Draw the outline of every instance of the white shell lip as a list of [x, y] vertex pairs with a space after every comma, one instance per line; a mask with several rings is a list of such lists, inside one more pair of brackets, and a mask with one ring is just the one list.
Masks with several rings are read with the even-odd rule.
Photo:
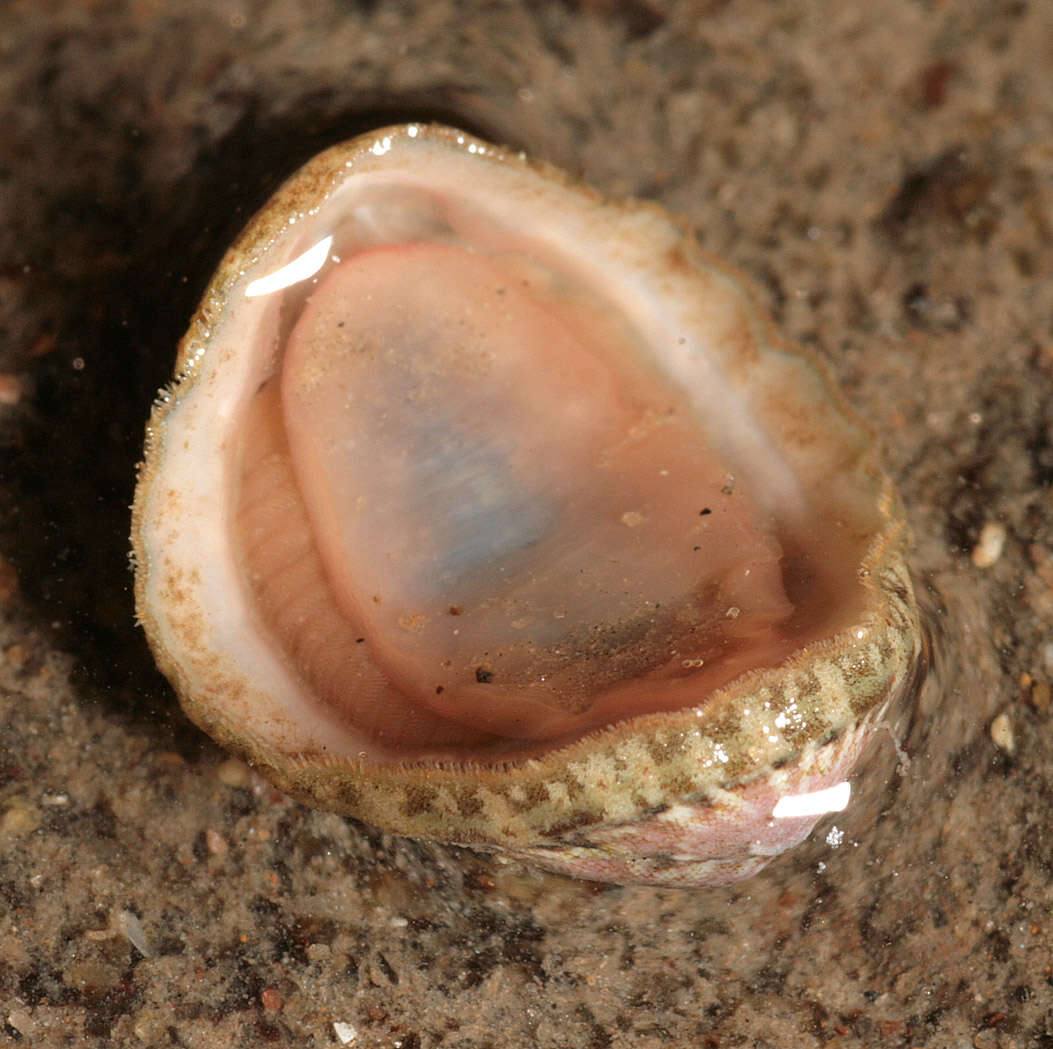
[[[659, 208], [642, 202], [611, 203], [557, 171], [448, 128], [412, 124], [376, 132], [319, 154], [284, 185], [227, 252], [181, 344], [174, 382], [154, 405], [132, 517], [137, 610], [160, 666], [175, 686], [191, 716], [221, 740], [268, 769], [283, 788], [400, 831], [464, 841], [486, 840], [470, 821], [457, 826], [459, 768], [390, 768], [383, 773], [392, 788], [414, 792], [425, 781], [442, 794], [425, 820], [416, 821], [376, 790], [363, 792], [354, 783], [361, 743], [339, 719], [316, 706], [307, 712], [291, 698], [301, 687], [284, 658], [271, 647], [228, 548], [232, 536], [211, 524], [225, 488], [224, 473], [238, 410], [261, 382], [274, 358], [235, 353], [237, 346], [260, 340], [277, 345], [281, 323], [266, 287], [282, 285], [299, 259], [308, 285], [334, 253], [332, 212], [346, 195], [392, 179], [435, 192], [482, 192], [488, 215], [514, 229], [524, 208], [559, 215], [559, 224], [532, 231], [572, 257], [589, 241], [605, 248], [589, 255], [590, 279], [603, 280], [606, 271], [649, 275], [626, 292], [622, 305], [635, 322], [671, 348], [667, 365], [674, 374], [692, 349], [684, 334], [706, 330], [726, 411], [714, 427], [735, 461], [772, 479], [763, 488], [782, 517], [803, 522], [809, 510], [807, 494], [782, 480], [783, 432], [794, 427], [792, 412], [759, 437], [742, 428], [739, 409], [758, 410], [765, 396], [746, 381], [757, 354], [735, 357], [745, 340], [770, 356], [766, 361], [816, 412], [812, 426], [837, 431], [837, 454], [813, 445], [796, 453], [805, 467], [825, 472], [834, 486], [842, 473], [865, 478], [864, 494], [884, 520], [862, 562], [861, 573], [874, 579], [850, 646], [887, 677], [884, 693], [901, 688], [917, 655], [917, 620], [901, 551], [906, 539], [891, 486], [878, 467], [869, 433], [845, 407], [822, 365], [803, 349], [784, 346], [731, 270], [697, 252], [690, 238]], [[625, 820], [668, 796], [658, 773], [630, 801], [605, 797], [603, 768], [662, 740], [678, 739], [698, 792], [719, 787], [729, 770], [768, 766], [791, 759], [800, 747], [786, 735], [749, 733], [742, 717], [736, 731], [699, 732], [695, 709], [674, 717], [653, 716], [637, 727], [649, 744], [627, 739], [624, 723], [607, 731], [602, 751], [591, 737], [524, 766], [521, 789], [553, 777], [586, 781], [606, 819]], [[502, 808], [502, 789], [493, 783], [492, 814], [505, 821], [508, 840], [533, 845], [568, 813], [564, 790], [546, 787], [552, 804], [539, 816]], [[815, 737], [829, 739], [858, 721], [852, 700], [844, 697], [812, 720]], [[480, 163], [521, 175], [494, 194], [481, 188]], [[190, 489], [176, 490], [168, 479], [172, 470], [195, 481]], [[844, 641], [833, 637], [807, 656], [821, 659]], [[770, 672], [759, 672], [754, 686], [776, 696]], [[885, 604], [888, 586], [902, 595], [891, 616]], [[484, 783], [501, 769], [482, 769]], [[424, 165], [428, 150], [442, 163]], [[437, 835], [435, 818], [449, 829]], [[191, 588], [207, 597], [190, 600]]]

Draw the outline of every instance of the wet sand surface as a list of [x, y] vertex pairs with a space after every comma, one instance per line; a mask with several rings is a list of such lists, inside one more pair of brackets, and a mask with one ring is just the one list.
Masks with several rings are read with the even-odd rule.
[[[352, 1046], [373, 1049], [957, 1047], [1043, 1049], [1053, 1046], [1053, 739], [1050, 720], [1053, 602], [1053, 6], [1037, 2], [753, 3], [591, 0], [527, 3], [11, 0], [0, 11], [0, 938], [0, 1046]], [[918, 539], [913, 566], [933, 636], [932, 667], [895, 750], [891, 735], [857, 810], [751, 881], [723, 890], [687, 891], [592, 886], [460, 850], [405, 841], [290, 802], [186, 721], [133, 621], [127, 516], [146, 415], [202, 288], [226, 244], [281, 180], [321, 147], [397, 118], [443, 119], [566, 167], [607, 192], [656, 199], [685, 218], [703, 246], [747, 273], [784, 333], [821, 354], [883, 443]]]

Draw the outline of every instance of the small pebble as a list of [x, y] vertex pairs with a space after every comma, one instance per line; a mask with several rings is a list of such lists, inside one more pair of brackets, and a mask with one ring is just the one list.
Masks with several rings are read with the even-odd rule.
[[1007, 755], [1013, 756], [1016, 748], [1014, 731], [1008, 714], [1002, 713], [994, 718], [990, 727], [990, 736], [995, 745]]
[[42, 821], [41, 813], [34, 807], [16, 802], [4, 812], [3, 816], [0, 820], [0, 835], [15, 837], [19, 837], [27, 835], [38, 829]]
[[35, 1026], [32, 1015], [27, 1009], [15, 1007], [7, 1014], [7, 1023], [24, 1037], [29, 1037], [35, 1033]]
[[3, 654], [5, 662], [17, 669], [21, 669], [28, 661], [30, 653], [26, 646], [19, 644], [13, 644], [6, 649]]
[[168, 751], [162, 751], [155, 754], [155, 761], [164, 768], [173, 769], [186, 765], [185, 759], [179, 753]]
[[8, 373], [0, 373], [0, 405], [14, 406], [18, 404], [22, 397], [24, 388], [21, 380], [15, 375]]
[[1049, 713], [1051, 705], [1051, 687], [1049, 681], [1039, 680], [1033, 683], [1030, 692], [1030, 702], [1038, 713], [1045, 715]]
[[229, 846], [225, 838], [219, 833], [211, 828], [206, 828], [204, 833], [206, 844], [211, 854], [219, 858], [225, 857], [229, 851]]
[[248, 766], [236, 759], [232, 758], [220, 764], [216, 771], [217, 777], [223, 785], [234, 788], [249, 788], [252, 783], [252, 773]]
[[1007, 534], [1004, 526], [994, 522], [988, 522], [981, 530], [979, 538], [972, 551], [971, 558], [973, 565], [982, 569], [990, 567], [998, 561], [1003, 551]]
[[136, 1017], [133, 1028], [133, 1033], [138, 1040], [148, 1046], [164, 1045], [167, 1040], [171, 1044], [167, 1034], [170, 1028], [167, 1017], [160, 1010], [144, 1009]]
[[275, 988], [267, 988], [261, 992], [261, 999], [264, 1009], [270, 1012], [276, 1012], [280, 1010], [283, 1004], [283, 999], [279, 991]]
[[357, 1031], [351, 1024], [343, 1022], [333, 1022], [334, 1033], [342, 1045], [350, 1045], [357, 1039]]
[[126, 910], [119, 910], [115, 916], [115, 924], [117, 928], [140, 953], [144, 957], [150, 957], [152, 952], [139, 919], [133, 912]]

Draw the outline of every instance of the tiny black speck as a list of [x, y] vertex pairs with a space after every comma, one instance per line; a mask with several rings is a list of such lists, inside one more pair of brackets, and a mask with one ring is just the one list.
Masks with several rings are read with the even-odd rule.
[[699, 516], [706, 516], [712, 513], [711, 508], [705, 507], [699, 511]]
[[477, 667], [475, 673], [476, 681], [479, 683], [492, 683], [494, 675], [492, 671], [484, 667]]

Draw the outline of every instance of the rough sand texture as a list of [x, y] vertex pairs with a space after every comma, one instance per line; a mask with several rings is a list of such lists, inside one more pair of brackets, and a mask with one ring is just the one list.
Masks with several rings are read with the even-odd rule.
[[[1049, 716], [1053, 663], [1053, 312], [1053, 4], [1022, 0], [722, 3], [718, 0], [571, 0], [525, 3], [190, 0], [10, 0], [0, 8], [0, 657], [0, 1046], [336, 1046], [382, 1049], [957, 1047], [1028, 1049], [1053, 1046], [1053, 737]], [[935, 666], [906, 738], [907, 759], [834, 847], [820, 845], [734, 889], [706, 892], [597, 888], [461, 852], [402, 841], [290, 803], [225, 756], [184, 719], [132, 622], [126, 517], [146, 412], [210, 269], [228, 240], [280, 179], [321, 146], [397, 117], [441, 117], [563, 165], [608, 191], [656, 198], [684, 216], [704, 244], [751, 275], [785, 332], [823, 354], [884, 442], [919, 538], [915, 567], [935, 631]], [[1005, 528], [1004, 551], [985, 568], [971, 557], [986, 524]]]

